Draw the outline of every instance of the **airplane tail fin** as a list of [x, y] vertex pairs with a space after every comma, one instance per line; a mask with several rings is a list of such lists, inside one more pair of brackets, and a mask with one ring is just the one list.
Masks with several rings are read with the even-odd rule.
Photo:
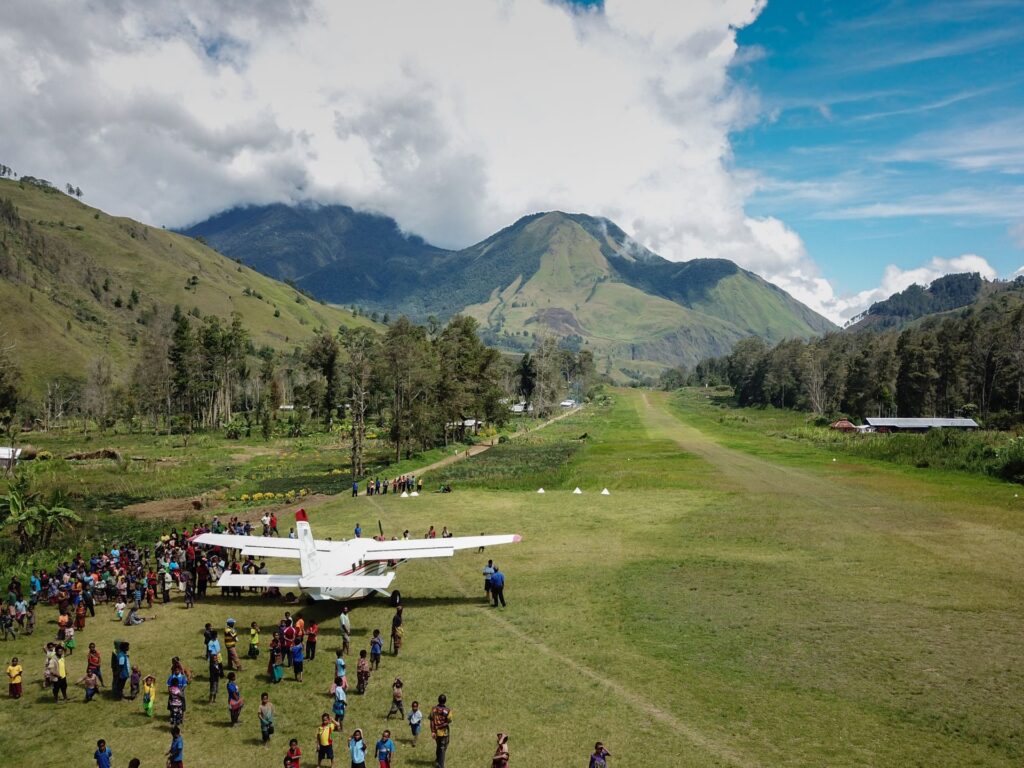
[[301, 572], [303, 579], [320, 573], [320, 566], [316, 548], [316, 544], [304, 509], [299, 509], [296, 513], [296, 535], [300, 546], [299, 549]]

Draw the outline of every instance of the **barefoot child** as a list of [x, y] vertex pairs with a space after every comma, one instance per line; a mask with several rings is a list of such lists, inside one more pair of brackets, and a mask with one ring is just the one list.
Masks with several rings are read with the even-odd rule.
[[379, 669], [382, 654], [383, 644], [383, 639], [379, 629], [374, 629], [370, 645], [371, 669], [375, 670]]
[[421, 709], [420, 711], [418, 701], [412, 701], [411, 708], [407, 719], [411, 728], [412, 740], [412, 747], [416, 746], [419, 734], [421, 729], [423, 716]]
[[371, 671], [369, 662], [367, 658], [367, 651], [362, 648], [357, 665], [357, 693], [361, 695], [365, 693]]

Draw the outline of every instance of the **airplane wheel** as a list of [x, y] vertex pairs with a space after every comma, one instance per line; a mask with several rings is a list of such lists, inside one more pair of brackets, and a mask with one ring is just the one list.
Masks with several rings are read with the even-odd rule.
[[395, 607], [399, 606], [401, 603], [401, 594], [397, 589], [391, 593], [390, 600], [392, 606]]

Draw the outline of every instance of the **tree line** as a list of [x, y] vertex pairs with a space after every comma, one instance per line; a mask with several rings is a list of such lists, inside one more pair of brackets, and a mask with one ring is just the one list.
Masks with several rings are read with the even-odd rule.
[[740, 405], [765, 405], [806, 410], [820, 415], [841, 414], [856, 418], [872, 416], [927, 417], [978, 416], [990, 426], [1007, 427], [1024, 421], [1024, 283], [1019, 279], [997, 291], [992, 298], [956, 312], [923, 319], [902, 330], [839, 332], [814, 340], [790, 339], [770, 347], [757, 337], [740, 340], [729, 355], [703, 360], [692, 371], [672, 370], [662, 376], [662, 387], [671, 388], [683, 385], [730, 385]]
[[352, 465], [357, 475], [362, 473], [368, 432], [386, 436], [397, 458], [465, 436], [467, 420], [499, 425], [508, 419], [512, 402], [525, 402], [534, 416], [549, 415], [572, 387], [585, 392], [595, 373], [592, 353], [566, 351], [551, 336], [539, 340], [535, 349], [516, 360], [482, 344], [476, 320], [458, 315], [443, 326], [436, 322], [421, 327], [402, 316], [381, 333], [368, 328], [318, 329], [306, 344], [285, 352], [255, 346], [238, 313], [227, 319], [182, 312], [176, 305], [170, 317], [155, 315], [138, 338], [138, 353], [129, 370], [115, 370], [107, 357], [93, 358], [83, 376], [58, 376], [47, 379], [43, 396], [25, 396], [14, 344], [0, 343], [0, 424], [8, 431], [24, 427], [47, 428], [66, 425], [77, 419], [83, 431], [117, 427], [190, 435], [197, 431], [226, 428], [230, 438], [259, 432], [267, 439], [278, 431], [294, 437], [312, 428], [343, 429], [351, 436]]

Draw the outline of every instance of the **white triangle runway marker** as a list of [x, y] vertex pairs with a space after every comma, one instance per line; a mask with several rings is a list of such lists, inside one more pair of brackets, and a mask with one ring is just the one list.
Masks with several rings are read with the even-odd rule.
[[545, 492], [545, 490], [543, 488], [539, 488], [537, 492], [539, 494], [544, 494]]
[[403, 491], [401, 495], [401, 498], [408, 498], [409, 496], [409, 494], [407, 492]]
[[605, 488], [601, 491], [601, 495], [605, 495], [606, 496], [610, 495], [609, 489]]
[[414, 491], [409, 494], [411, 498], [412, 497], [418, 497], [419, 495], [418, 491]]
[[583, 493], [581, 489], [578, 487], [576, 487], [573, 492], [573, 494], [581, 494]]

